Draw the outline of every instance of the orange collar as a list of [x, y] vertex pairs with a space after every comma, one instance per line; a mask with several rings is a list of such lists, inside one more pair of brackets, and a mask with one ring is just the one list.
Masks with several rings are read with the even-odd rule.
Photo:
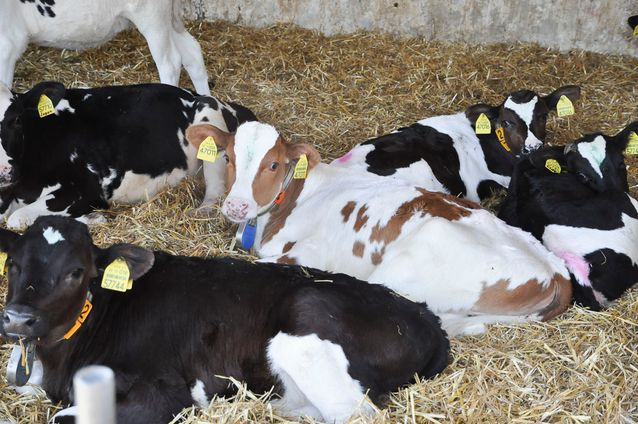
[[67, 340], [71, 338], [78, 330], [85, 321], [87, 317], [91, 311], [93, 306], [90, 300], [92, 297], [90, 292], [89, 292], [85, 301], [85, 303], [80, 314], [76, 320], [73, 326], [64, 334], [63, 339]]

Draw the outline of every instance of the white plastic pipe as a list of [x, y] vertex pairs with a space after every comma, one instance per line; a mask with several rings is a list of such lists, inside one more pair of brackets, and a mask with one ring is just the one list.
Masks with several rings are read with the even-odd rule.
[[75, 405], [77, 406], [77, 424], [116, 424], [115, 382], [113, 370], [105, 366], [93, 365], [82, 368], [77, 371], [73, 379]]

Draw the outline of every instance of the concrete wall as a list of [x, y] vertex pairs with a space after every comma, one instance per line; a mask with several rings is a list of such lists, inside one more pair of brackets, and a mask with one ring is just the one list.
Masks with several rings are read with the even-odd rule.
[[252, 0], [184, 0], [187, 19], [225, 20], [251, 26], [265, 26], [280, 22], [293, 23], [306, 28], [316, 29], [326, 34], [349, 33], [361, 30], [380, 31], [400, 35], [418, 36], [428, 39], [459, 41], [474, 43], [495, 43], [521, 41], [536, 42], [544, 46], [566, 50], [577, 48], [598, 52], [626, 54], [638, 57], [638, 37], [634, 37], [626, 21], [628, 17], [638, 13], [638, 0], [541, 0], [519, 1], [494, 0]]

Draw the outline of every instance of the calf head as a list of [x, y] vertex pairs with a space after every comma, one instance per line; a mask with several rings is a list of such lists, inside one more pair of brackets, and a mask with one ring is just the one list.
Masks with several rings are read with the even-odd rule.
[[585, 184], [595, 191], [600, 192], [608, 190], [620, 190], [628, 192], [627, 172], [624, 157], [624, 152], [633, 133], [638, 134], [638, 121], [634, 121], [613, 137], [601, 133], [589, 134], [584, 136], [572, 144], [566, 146], [564, 150], [568, 171], [573, 173]]
[[311, 146], [304, 143], [293, 144], [286, 142], [273, 126], [259, 122], [247, 122], [239, 126], [235, 134], [227, 133], [209, 124], [198, 124], [190, 127], [185, 134], [190, 143], [198, 147], [205, 138], [212, 136], [219, 148], [225, 149], [224, 158], [227, 164], [227, 185], [228, 195], [222, 207], [222, 213], [233, 222], [242, 222], [257, 217], [259, 213], [273, 203], [284, 186], [284, 182], [292, 164], [296, 162], [302, 154], [306, 154], [308, 161], [308, 172], [320, 162], [320, 154]]
[[40, 218], [22, 235], [6, 230], [0, 230], [0, 250], [7, 254], [7, 269], [8, 289], [2, 323], [1, 332], [5, 337], [33, 341], [46, 347], [60, 341], [68, 330], [72, 328], [84, 305], [92, 282], [98, 277], [105, 266], [115, 259], [122, 258], [127, 262], [132, 280], [138, 278], [150, 269], [154, 260], [153, 253], [140, 247], [124, 244], [115, 245], [102, 250], [93, 244], [86, 225], [70, 218], [46, 216]]
[[465, 112], [468, 119], [474, 124], [482, 112], [490, 119], [492, 129], [503, 128], [505, 141], [514, 155], [527, 154], [543, 145], [546, 135], [546, 123], [547, 115], [551, 110], [555, 110], [560, 98], [564, 95], [572, 101], [577, 100], [580, 96], [580, 87], [572, 85], [559, 88], [547, 96], [541, 96], [534, 91], [526, 90], [521, 90], [510, 93], [504, 102], [498, 106], [492, 106], [485, 104], [479, 104], [471, 106]]

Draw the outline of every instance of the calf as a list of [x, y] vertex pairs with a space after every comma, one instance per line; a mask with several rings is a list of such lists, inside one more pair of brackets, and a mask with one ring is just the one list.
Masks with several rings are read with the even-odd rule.
[[518, 164], [513, 175], [508, 194], [498, 215], [508, 223], [530, 232], [554, 253], [563, 258], [571, 274], [574, 288], [574, 297], [577, 302], [596, 311], [608, 306], [638, 281], [638, 202], [628, 194], [627, 176], [623, 153], [631, 139], [627, 153], [638, 154], [638, 121], [631, 124], [613, 137], [600, 133], [587, 135], [566, 147], [544, 148], [530, 155]]
[[[3, 119], [0, 123], [0, 138], [6, 154], [4, 172], [6, 186], [0, 189], [0, 213], [7, 217], [9, 227], [28, 225], [39, 215], [55, 214], [87, 219], [87, 215], [96, 208], [107, 208], [111, 201], [137, 202], [152, 196], [164, 187], [175, 184], [188, 174], [193, 174], [198, 168], [197, 152], [184, 138], [184, 130], [194, 122], [209, 121], [232, 130], [241, 122], [257, 118], [248, 109], [232, 103], [225, 103], [211, 97], [197, 96], [180, 88], [159, 84], [105, 87], [90, 89], [67, 89], [57, 82], [42, 82], [24, 94], [13, 94], [5, 87], [0, 87], [0, 105], [5, 107]], [[204, 170], [207, 187], [203, 205], [212, 203], [223, 190], [224, 165], [205, 163]], [[48, 116], [38, 111], [47, 98], [49, 102]]]
[[[433, 311], [441, 316], [444, 327], [452, 334], [482, 332], [486, 323], [553, 318], [567, 307], [571, 298], [569, 275], [561, 260], [550, 253], [529, 234], [507, 225], [474, 203], [442, 193], [430, 192], [400, 180], [389, 179], [359, 171], [322, 164], [316, 150], [308, 144], [289, 144], [269, 125], [254, 122], [242, 124], [234, 136], [207, 124], [194, 125], [187, 130], [187, 139], [196, 145], [207, 136], [213, 136], [219, 146], [226, 149], [228, 195], [222, 207], [223, 214], [234, 222], [243, 223], [243, 242], [255, 231], [254, 250], [264, 261], [304, 265], [349, 274], [371, 282], [384, 284], [415, 301], [426, 302]], [[303, 163], [307, 163], [307, 179], [292, 178], [294, 173], [303, 178]]]
[[160, 75], [160, 82], [177, 86], [182, 64], [190, 76], [197, 92], [204, 95], [210, 95], [207, 73], [199, 44], [184, 28], [181, 18], [181, 0], [112, 0], [107, 2], [99, 0], [12, 0], [0, 2], [0, 56], [0, 81], [11, 87], [16, 62], [25, 50], [28, 43], [33, 42], [40, 45], [68, 49], [84, 49], [105, 43], [118, 33], [134, 24], [146, 39]]
[[[413, 380], [415, 374], [429, 378], [446, 368], [450, 344], [436, 317], [423, 305], [415, 304], [382, 287], [370, 285], [346, 275], [272, 264], [257, 264], [230, 258], [210, 259], [174, 256], [123, 243], [103, 249], [94, 246], [85, 225], [65, 217], [40, 217], [22, 236], [7, 230], [0, 230], [0, 248], [8, 254], [8, 289], [1, 334], [34, 347], [44, 369], [43, 388], [54, 401], [69, 402], [73, 373], [87, 364], [103, 364], [115, 370], [118, 424], [167, 422], [182, 409], [194, 403], [206, 408], [212, 396], [232, 395], [234, 388], [223, 375], [244, 381], [252, 391], [264, 392], [273, 387], [282, 397], [278, 404], [285, 414], [308, 415], [331, 422], [343, 422], [361, 406], [367, 412], [373, 411], [365, 400], [366, 389], [373, 400]], [[108, 271], [112, 264], [122, 261], [126, 274], [117, 282]]]
[[[428, 190], [448, 193], [475, 201], [491, 196], [494, 189], [507, 186], [518, 156], [534, 150], [541, 146], [545, 139], [546, 118], [549, 111], [554, 110], [562, 95], [574, 101], [580, 97], [580, 88], [576, 86], [564, 86], [544, 97], [532, 91], [522, 90], [511, 93], [500, 106], [481, 104], [471, 106], [463, 113], [426, 118], [410, 126], [380, 137], [372, 139], [354, 147], [350, 152], [332, 162], [333, 166], [355, 168], [379, 175], [403, 179]], [[476, 121], [483, 113], [490, 123], [486, 134], [476, 134]]]

